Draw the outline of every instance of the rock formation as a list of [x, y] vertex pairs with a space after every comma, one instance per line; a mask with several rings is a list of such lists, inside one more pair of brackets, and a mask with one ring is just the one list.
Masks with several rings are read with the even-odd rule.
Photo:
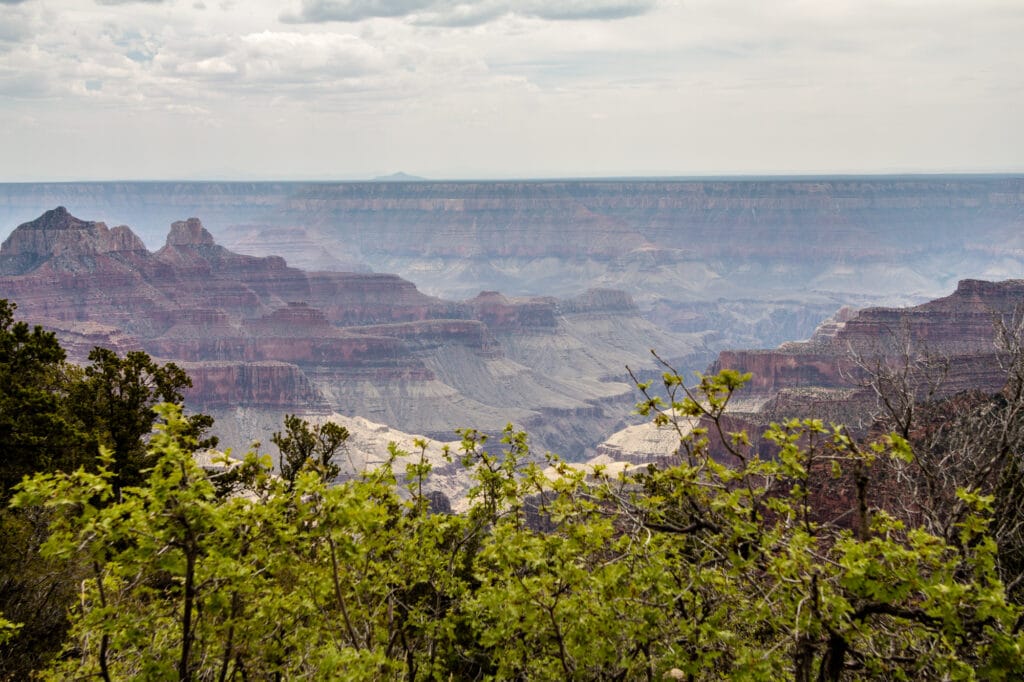
[[[297, 188], [279, 210], [330, 254], [355, 254], [371, 267], [412, 277], [425, 291], [447, 296], [469, 296], [478, 291], [499, 289], [509, 295], [573, 296], [588, 288], [609, 287], [628, 291], [648, 318], [671, 331], [716, 333], [724, 347], [768, 346], [809, 336], [818, 323], [842, 305], [915, 304], [941, 293], [962, 277], [1015, 277], [1024, 267], [1020, 220], [1024, 197], [1024, 178], [976, 177], [845, 177], [671, 181], [430, 182], [389, 185], [363, 183], [327, 184]], [[244, 228], [231, 230], [228, 242], [256, 253], [266, 252]]]
[[1024, 279], [993, 282], [963, 280], [951, 295], [916, 306], [905, 308], [870, 308], [855, 312], [845, 310], [825, 323], [809, 341], [784, 344], [773, 350], [723, 351], [712, 369], [729, 368], [754, 374], [748, 390], [754, 395], [773, 396], [784, 390], [815, 387], [832, 389], [851, 388], [861, 378], [862, 364], [881, 360], [891, 364], [908, 352], [913, 356], [925, 355], [949, 360], [949, 369], [944, 384], [947, 393], [973, 388], [990, 391], [998, 390], [1005, 381], [1005, 373], [1000, 369], [995, 324], [998, 320], [1011, 320], [1024, 302]]
[[705, 353], [702, 334], [669, 335], [644, 321], [626, 294], [599, 290], [565, 302], [550, 298], [509, 298], [491, 291], [464, 302], [447, 301], [420, 293], [412, 283], [393, 275], [373, 273], [307, 272], [291, 267], [279, 256], [243, 256], [220, 246], [197, 218], [174, 222], [162, 248], [150, 253], [129, 228], [79, 220], [60, 207], [16, 228], [0, 247], [0, 296], [16, 301], [20, 317], [54, 328], [74, 361], [84, 361], [92, 345], [105, 345], [121, 352], [139, 347], [159, 359], [179, 362], [194, 380], [186, 403], [214, 414], [237, 447], [256, 437], [265, 441], [285, 413], [361, 415], [411, 432], [446, 438], [460, 425], [496, 432], [511, 420], [535, 432], [537, 446], [577, 457], [628, 415], [632, 388], [622, 382], [625, 362], [651, 364], [641, 350], [655, 345], [696, 361]]
[[942, 294], [964, 278], [1004, 279], [1024, 272], [1024, 238], [1020, 229], [1024, 198], [1023, 177], [978, 175], [503, 182], [227, 183], [108, 183], [0, 184], [0, 226], [12, 226], [62, 202], [81, 215], [101, 215], [133, 226], [149, 246], [163, 245], [166, 225], [184, 215], [201, 215], [221, 242], [236, 252], [287, 257], [289, 264], [309, 270], [372, 270], [396, 273], [415, 282], [422, 292], [462, 301], [480, 292], [500, 290], [507, 296], [575, 296], [592, 287], [626, 290], [646, 317], [671, 332], [715, 333], [718, 348], [771, 347], [788, 340], [807, 338], [819, 322], [841, 306], [912, 305]]
[[[909, 367], [906, 383], [919, 399], [927, 392], [936, 400], [967, 391], [998, 392], [1006, 385], [1006, 353], [997, 340], [997, 323], [1019, 328], [1024, 314], [1024, 280], [988, 281], [962, 280], [952, 294], [920, 305], [902, 308], [842, 309], [823, 323], [809, 341], [785, 343], [774, 349], [722, 351], [707, 372], [732, 369], [753, 375], [731, 402], [726, 431], [746, 430], [754, 442], [770, 422], [780, 422], [793, 418], [812, 417], [846, 425], [861, 434], [871, 426], [879, 408], [868, 382], [878, 369], [898, 373]], [[595, 463], [614, 460], [638, 465], [671, 458], [679, 444], [678, 435], [670, 429], [645, 424], [620, 430], [600, 445]]]
[[856, 312], [845, 310], [822, 326], [808, 342], [788, 343], [772, 350], [723, 351], [710, 370], [729, 368], [754, 374], [737, 405], [752, 425], [807, 415], [863, 428], [869, 427], [878, 407], [868, 381], [880, 371], [907, 374], [909, 387], [921, 399], [926, 393], [937, 399], [972, 389], [990, 393], [1000, 391], [1006, 383], [1005, 354], [997, 340], [997, 324], [1018, 325], [1024, 304], [1024, 279], [995, 282], [963, 280], [951, 295], [909, 308], [870, 308]]

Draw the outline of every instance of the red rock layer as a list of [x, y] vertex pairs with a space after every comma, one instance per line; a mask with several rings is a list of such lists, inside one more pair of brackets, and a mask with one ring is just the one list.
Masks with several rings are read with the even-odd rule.
[[507, 331], [527, 329], [553, 329], [557, 326], [556, 315], [556, 301], [552, 298], [510, 299], [497, 292], [482, 292], [468, 303], [473, 312], [473, 316], [495, 331]]
[[949, 388], [954, 391], [960, 386], [990, 390], [999, 389], [1005, 377], [999, 372], [995, 328], [996, 319], [1010, 319], [1024, 302], [1024, 280], [997, 282], [963, 280], [952, 295], [917, 306], [906, 308], [869, 308], [858, 312], [844, 322], [833, 322], [827, 325], [828, 333], [816, 335], [810, 342], [787, 344], [772, 350], [723, 351], [712, 369], [730, 368], [753, 373], [750, 389], [760, 393], [771, 393], [785, 388], [850, 386], [850, 374], [856, 374], [854, 356], [870, 361], [882, 358], [892, 363], [907, 349], [915, 356], [930, 356], [950, 359]]
[[[188, 398], [197, 406], [256, 405], [293, 408], [323, 402], [301, 368], [327, 368], [332, 371], [433, 378], [412, 352], [422, 344], [460, 343], [483, 352], [494, 352], [493, 341], [482, 323], [470, 318], [474, 307], [425, 296], [410, 283], [392, 275], [357, 273], [307, 273], [287, 266], [283, 258], [243, 256], [222, 248], [196, 218], [173, 223], [164, 248], [150, 254], [128, 227], [109, 229], [102, 223], [79, 220], [61, 207], [17, 228], [0, 247], [0, 295], [18, 302], [21, 318], [44, 321], [60, 331], [74, 359], [84, 360], [92, 344], [144, 349], [155, 356], [186, 363], [195, 385]], [[505, 306], [525, 319], [532, 304]]]
[[[995, 393], [1005, 385], [1006, 376], [997, 342], [996, 323], [1000, 320], [1013, 325], [1024, 305], [1024, 279], [995, 282], [963, 280], [952, 295], [910, 308], [870, 308], [854, 313], [845, 310], [840, 317], [829, 322], [808, 342], [785, 344], [774, 350], [723, 351], [710, 371], [726, 368], [753, 374], [746, 393], [766, 402], [758, 414], [748, 415], [750, 425], [795, 416], [815, 416], [845, 422], [865, 420], [874, 405], [874, 395], [866, 387], [866, 366], [900, 370], [907, 357], [949, 363], [936, 397], [946, 396], [972, 389]], [[938, 370], [927, 375], [932, 379], [939, 376]]]
[[185, 395], [188, 404], [201, 406], [205, 409], [224, 407], [245, 407], [250, 406], [291, 409], [301, 405], [306, 410], [326, 408], [326, 404], [301, 370], [295, 365], [279, 362], [240, 363], [236, 362], [205, 362], [199, 363], [183, 362], [182, 366], [192, 379], [193, 386]]

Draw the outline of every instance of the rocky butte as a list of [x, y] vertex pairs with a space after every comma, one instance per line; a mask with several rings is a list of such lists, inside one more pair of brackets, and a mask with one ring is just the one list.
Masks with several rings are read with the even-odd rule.
[[460, 302], [427, 295], [399, 276], [364, 272], [306, 271], [288, 266], [282, 257], [241, 255], [220, 246], [197, 218], [174, 222], [162, 248], [151, 253], [128, 227], [81, 220], [60, 206], [16, 228], [0, 247], [0, 296], [17, 302], [19, 317], [54, 330], [75, 361], [82, 361], [95, 344], [122, 352], [138, 348], [184, 367], [195, 382], [187, 405], [213, 414], [226, 444], [240, 446], [280, 428], [283, 413], [360, 416], [407, 431], [450, 441], [454, 428], [467, 426], [498, 433], [509, 421], [529, 430], [538, 449], [549, 448], [571, 457], [580, 457], [629, 416], [633, 388], [625, 382], [624, 366], [652, 367], [645, 350], [657, 346], [679, 361], [696, 363], [709, 356], [702, 334], [667, 334], [642, 318], [631, 297], [619, 291], [595, 290], [565, 300], [548, 297], [511, 298], [489, 291]]

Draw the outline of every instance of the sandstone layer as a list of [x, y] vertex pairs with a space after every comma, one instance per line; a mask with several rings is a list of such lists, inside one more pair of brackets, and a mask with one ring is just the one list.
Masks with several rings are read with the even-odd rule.
[[[731, 400], [726, 431], [746, 429], [754, 442], [770, 422], [811, 417], [844, 424], [861, 433], [870, 426], [881, 409], [868, 382], [880, 371], [905, 376], [907, 387], [919, 398], [941, 399], [964, 391], [1000, 392], [1006, 382], [1007, 354], [998, 337], [998, 326], [1021, 333], [1024, 310], [1024, 280], [989, 281], [962, 280], [952, 294], [920, 305], [905, 308], [879, 307], [856, 310], [844, 308], [823, 323], [809, 341], [785, 343], [774, 349], [721, 351], [708, 372], [730, 369], [752, 374], [751, 379]], [[646, 424], [622, 429], [597, 448], [602, 461], [616, 460], [637, 464], [662, 461], [673, 456], [679, 444], [678, 434], [669, 428]]]
[[633, 387], [623, 382], [626, 362], [642, 368], [652, 366], [642, 349], [656, 346], [695, 363], [708, 356], [703, 334], [667, 334], [643, 319], [629, 295], [599, 289], [566, 301], [548, 297], [509, 297], [488, 291], [460, 303], [422, 294], [411, 282], [394, 275], [364, 272], [307, 272], [290, 266], [279, 256], [244, 256], [220, 246], [197, 218], [174, 222], [162, 248], [151, 253], [128, 227], [81, 220], [59, 207], [15, 229], [0, 248], [0, 296], [16, 301], [20, 317], [55, 329], [74, 361], [83, 362], [93, 345], [109, 346], [120, 352], [140, 348], [160, 359], [179, 362], [194, 380], [186, 403], [221, 418], [221, 433], [238, 447], [255, 438], [266, 441], [284, 413], [359, 415], [412, 432], [447, 439], [457, 427], [469, 426], [497, 434], [509, 421], [531, 430], [538, 449], [552, 448], [570, 457], [580, 456], [628, 417]]
[[502, 182], [200, 183], [94, 183], [0, 184], [0, 218], [10, 227], [60, 203], [80, 214], [108, 216], [133, 226], [149, 246], [163, 242], [165, 225], [183, 215], [202, 215], [220, 241], [239, 253], [285, 256], [291, 264], [310, 270], [371, 270], [396, 273], [418, 284], [421, 291], [451, 299], [470, 299], [481, 291], [500, 291], [513, 296], [575, 296], [592, 287], [626, 290], [647, 318], [672, 331], [714, 333], [717, 348], [771, 347], [788, 340], [807, 338], [819, 322], [841, 306], [910, 305], [939, 296], [964, 278], [1004, 279], [1024, 273], [1024, 177], [978, 176], [902, 176]]
[[946, 394], [968, 389], [999, 390], [1005, 381], [1005, 373], [1000, 367], [995, 325], [1001, 322], [1014, 324], [1024, 300], [1024, 279], [995, 282], [963, 280], [951, 295], [916, 306], [904, 308], [869, 308], [855, 312], [842, 311], [841, 318], [827, 321], [809, 341], [786, 343], [773, 350], [723, 351], [712, 369], [728, 368], [753, 373], [749, 388], [750, 394], [771, 397], [784, 390], [813, 387], [831, 389], [853, 388], [863, 377], [864, 365], [883, 364], [896, 367], [906, 354], [913, 358], [928, 357], [949, 362], [942, 389]]
[[846, 424], [856, 429], [867, 429], [881, 409], [869, 384], [877, 375], [905, 376], [908, 388], [919, 399], [938, 399], [971, 389], [995, 394], [1006, 384], [1006, 353], [998, 338], [998, 327], [1019, 328], [1024, 302], [1024, 280], [989, 281], [962, 280], [953, 294], [921, 305], [904, 308], [870, 308], [855, 312], [845, 311], [822, 326], [808, 342], [784, 344], [774, 350], [723, 351], [711, 369], [731, 368], [754, 375], [739, 403], [738, 411], [747, 410], [750, 423], [761, 425], [794, 417], [815, 417]]

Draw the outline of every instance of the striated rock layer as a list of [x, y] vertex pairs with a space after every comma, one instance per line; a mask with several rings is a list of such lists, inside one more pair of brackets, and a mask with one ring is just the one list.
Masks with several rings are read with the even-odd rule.
[[407, 431], [447, 439], [455, 427], [468, 426], [496, 433], [512, 421], [535, 432], [536, 444], [578, 457], [623, 420], [631, 400], [631, 387], [622, 382], [627, 361], [643, 368], [651, 361], [629, 349], [668, 348], [676, 356], [696, 361], [706, 353], [702, 335], [668, 335], [644, 321], [628, 295], [600, 289], [563, 302], [552, 298], [511, 298], [489, 291], [461, 303], [422, 294], [412, 283], [393, 275], [373, 273], [307, 272], [291, 267], [279, 256], [244, 256], [220, 246], [196, 217], [173, 223], [163, 248], [150, 253], [130, 229], [77, 219], [61, 207], [15, 229], [0, 247], [0, 296], [16, 301], [20, 317], [54, 328], [74, 360], [82, 362], [95, 344], [123, 351], [140, 348], [160, 359], [179, 362], [194, 380], [187, 398], [189, 406], [223, 416], [242, 409], [260, 432], [225, 424], [223, 433], [266, 440], [268, 424], [279, 423], [282, 413], [362, 415]]
[[868, 308], [855, 313], [843, 310], [844, 321], [830, 320], [807, 342], [786, 343], [774, 350], [723, 351], [712, 369], [729, 368], [754, 373], [749, 387], [752, 393], [770, 396], [782, 390], [808, 387], [848, 388], [862, 376], [860, 365], [882, 362], [892, 365], [908, 353], [913, 357], [928, 356], [949, 360], [949, 368], [944, 384], [948, 393], [973, 388], [994, 391], [1002, 387], [1006, 374], [1000, 369], [995, 324], [1001, 320], [1012, 321], [1024, 301], [1024, 279], [993, 282], [962, 280], [953, 294], [921, 305], [905, 308]]
[[[1024, 313], [1024, 280], [989, 281], [963, 280], [952, 294], [917, 306], [901, 308], [842, 309], [823, 323], [809, 341], [785, 343], [774, 349], [721, 351], [708, 373], [730, 368], [753, 376], [731, 402], [725, 432], [746, 430], [754, 443], [770, 423], [808, 416], [846, 425], [859, 434], [871, 427], [879, 410], [874, 391], [868, 385], [872, 373], [882, 370], [906, 374], [908, 386], [920, 400], [928, 393], [938, 399], [974, 389], [993, 394], [1003, 389], [1007, 380], [1006, 354], [998, 339], [997, 324], [1019, 331]], [[679, 436], [673, 429], [646, 424], [626, 428], [612, 435], [598, 447], [599, 462], [615, 460], [636, 464], [671, 461], [679, 446]], [[713, 429], [709, 433], [713, 455], [722, 453]], [[773, 449], [765, 445], [761, 454], [771, 457]]]
[[[1006, 278], [1024, 274], [1024, 245], [1020, 230], [1024, 206], [1024, 178], [1017, 176], [802, 177], [798, 178], [501, 182], [347, 183], [298, 186], [267, 221], [301, 226], [301, 238], [318, 243], [318, 252], [358, 258], [371, 267], [408, 276], [431, 294], [464, 297], [481, 290], [501, 290], [507, 294], [573, 296], [588, 288], [610, 287], [628, 291], [648, 318], [673, 331], [716, 332], [723, 347], [769, 346], [809, 336], [817, 324], [841, 305], [908, 305], [935, 297], [965, 277]], [[233, 227], [226, 236], [233, 247], [246, 252], [269, 253], [262, 228]]]
[[631, 295], [645, 317], [674, 332], [715, 333], [717, 348], [772, 347], [787, 340], [807, 338], [818, 323], [841, 306], [912, 305], [944, 293], [962, 278], [1004, 279], [1024, 274], [1024, 177], [1001, 175], [867, 176], [471, 182], [216, 183], [0, 183], [0, 231], [61, 203], [81, 215], [100, 215], [132, 225], [149, 246], [162, 244], [167, 223], [184, 215], [202, 215], [220, 241], [239, 253], [285, 256], [290, 264], [309, 270], [372, 270], [396, 273], [417, 283], [421, 291], [451, 299], [469, 299], [481, 291], [501, 291], [510, 296], [576, 296], [590, 288], [621, 289]]
[[823, 325], [808, 342], [788, 343], [772, 350], [728, 351], [720, 353], [710, 371], [728, 368], [754, 374], [739, 402], [739, 409], [752, 425], [790, 418], [811, 416], [848, 424], [855, 428], [868, 428], [879, 408], [868, 382], [879, 370], [906, 374], [909, 386], [921, 400], [927, 393], [937, 399], [971, 389], [993, 393], [1002, 389], [1006, 383], [1005, 354], [998, 341], [997, 325], [1018, 326], [1024, 301], [1024, 279], [998, 282], [962, 280], [953, 294], [918, 306], [903, 308], [870, 308], [856, 312], [845, 310]]

